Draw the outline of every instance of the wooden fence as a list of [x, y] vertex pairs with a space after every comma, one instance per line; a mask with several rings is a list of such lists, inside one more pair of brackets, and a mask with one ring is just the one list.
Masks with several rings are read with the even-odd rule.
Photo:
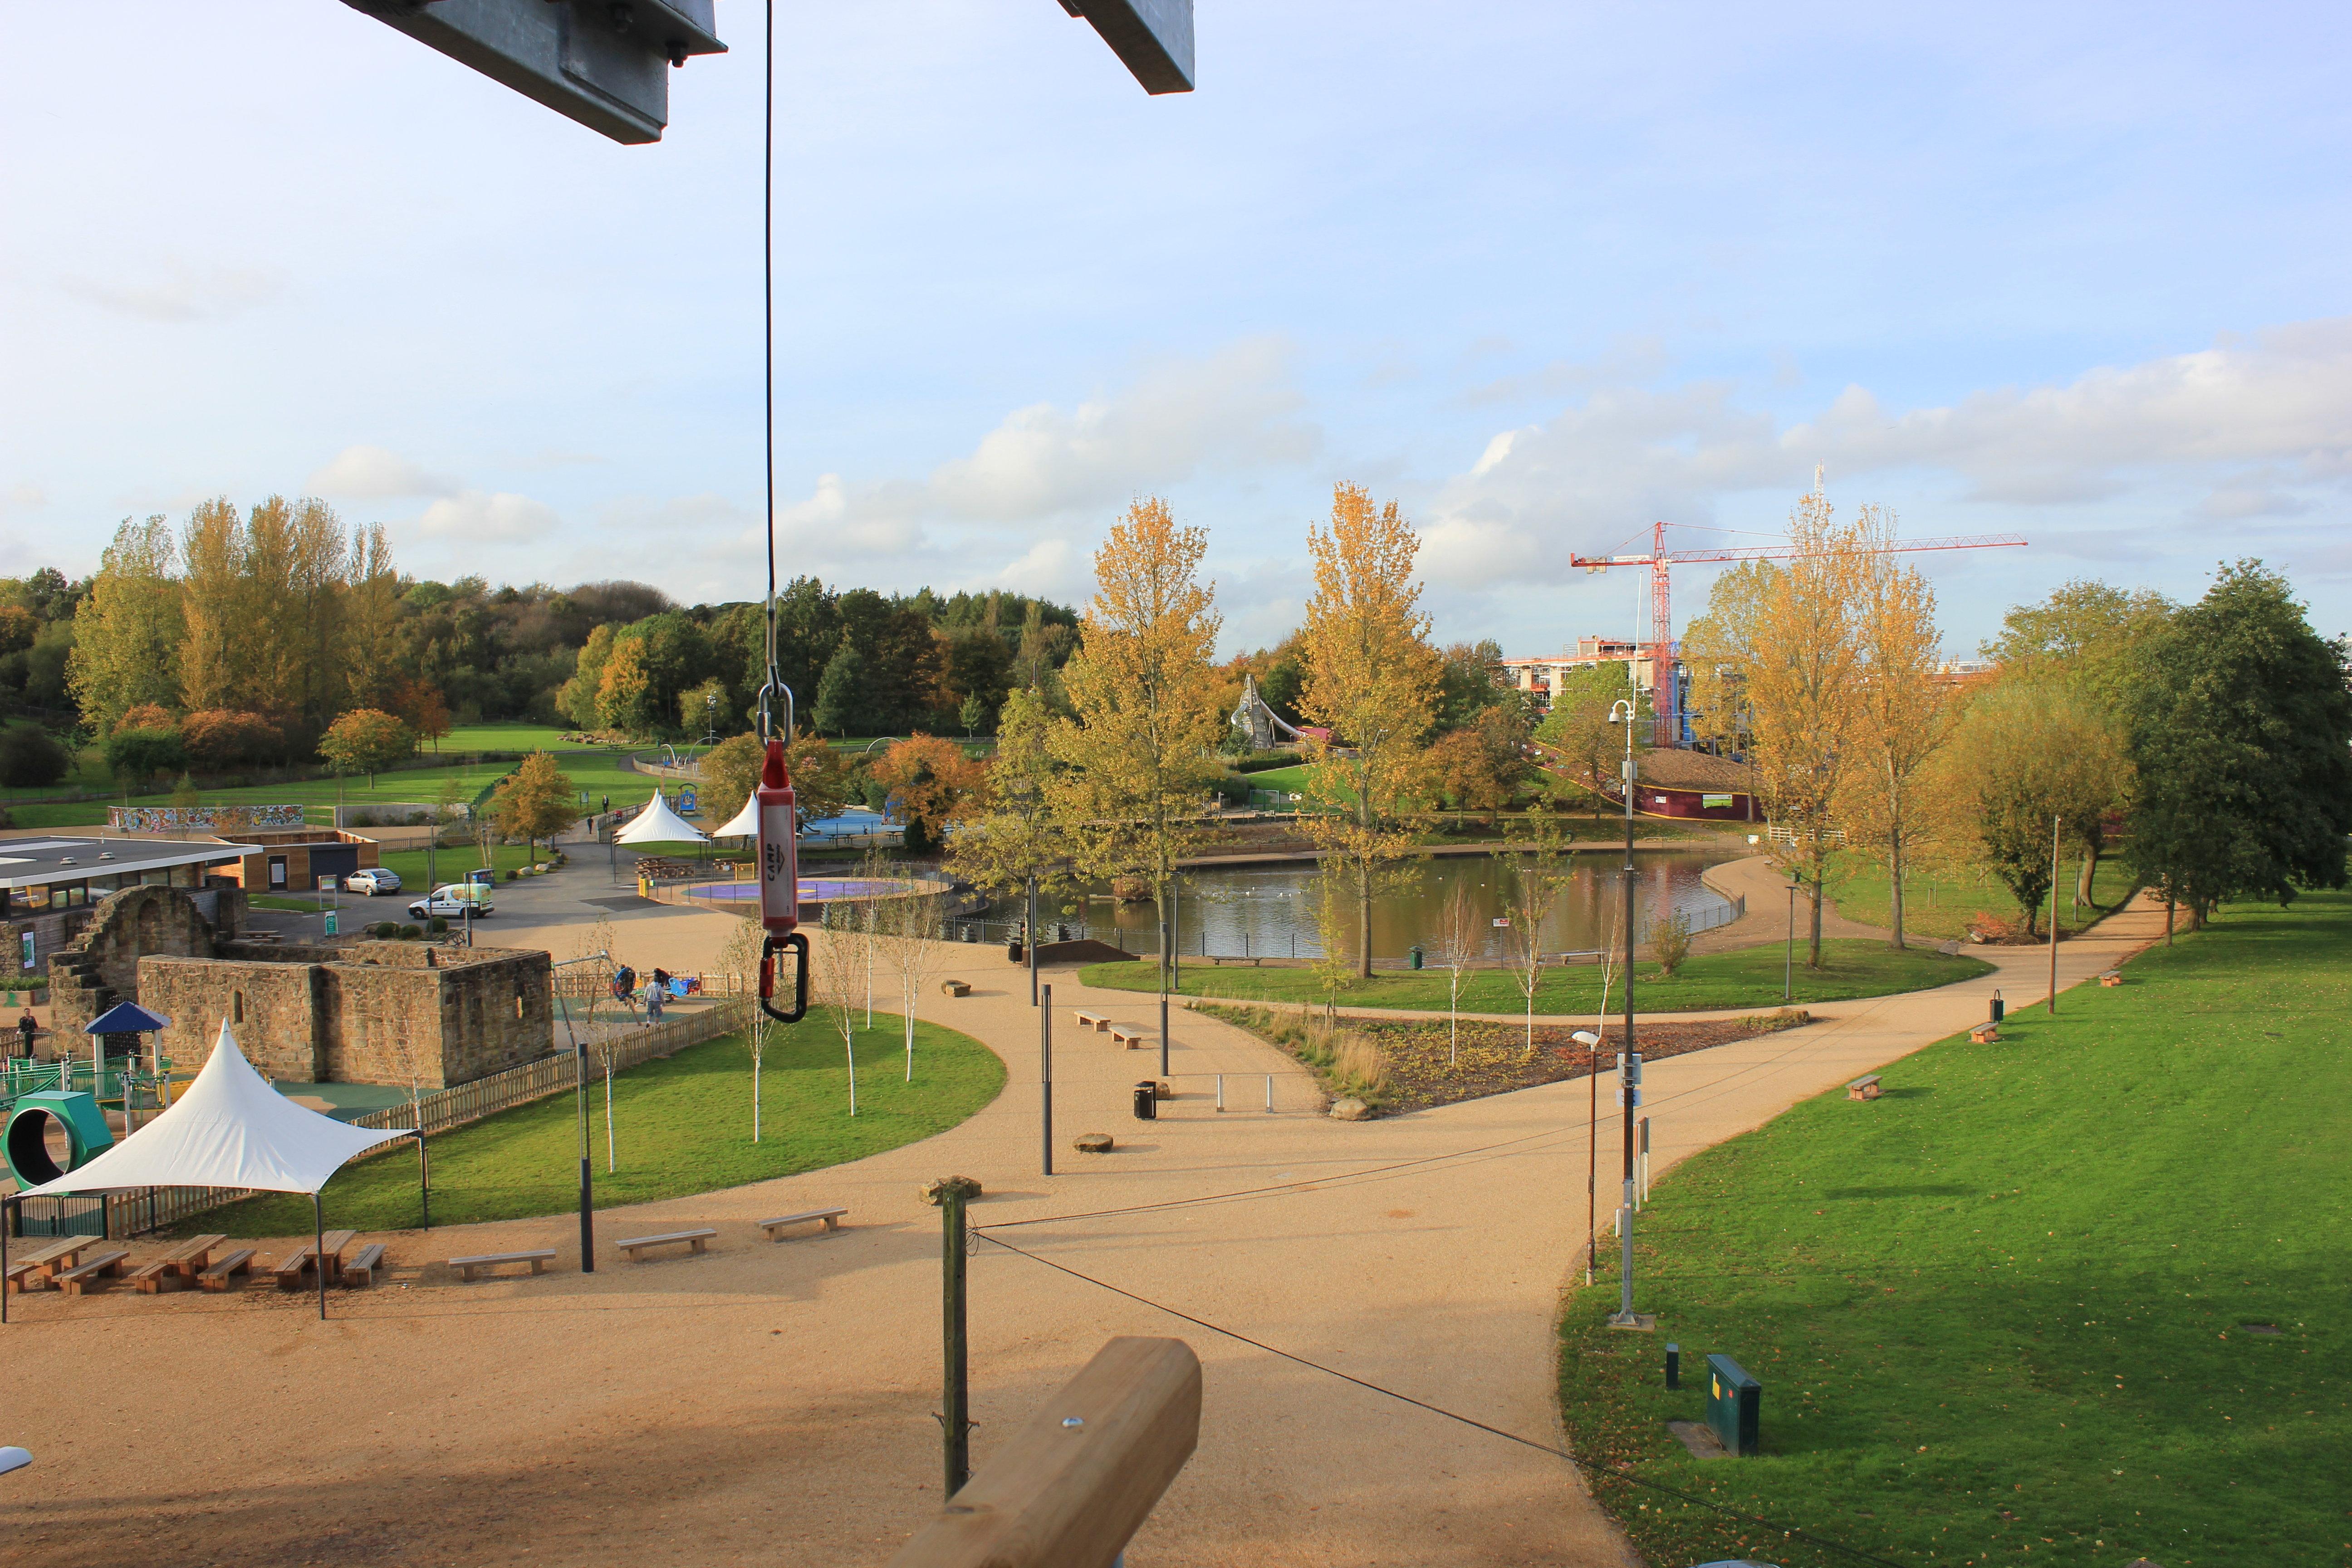
[[[350, 1125], [364, 1128], [416, 1128], [431, 1135], [572, 1088], [581, 1069], [568, 1047], [532, 1062], [351, 1120]], [[752, 1001], [744, 997], [679, 1015], [657, 1026], [616, 1030], [587, 1046], [591, 1075], [602, 1076], [608, 1058], [614, 1073], [748, 1026]], [[169, 1226], [210, 1209], [255, 1194], [241, 1189], [174, 1187], [137, 1189], [106, 1195], [103, 1235], [125, 1237]], [[53, 1221], [35, 1198], [20, 1205], [26, 1235]], [[363, 1159], [410, 1146], [405, 1132], [355, 1156]], [[80, 1204], [88, 1200], [45, 1200], [51, 1205]], [[54, 1220], [66, 1220], [62, 1208]]]

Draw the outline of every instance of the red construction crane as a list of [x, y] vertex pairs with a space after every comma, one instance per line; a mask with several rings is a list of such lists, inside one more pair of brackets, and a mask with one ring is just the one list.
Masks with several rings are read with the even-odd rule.
[[[1587, 557], [1571, 554], [1570, 564], [1596, 574], [1616, 566], [1648, 565], [1652, 577], [1654, 745], [1678, 745], [1681, 732], [1678, 682], [1675, 677], [1669, 583], [1669, 563], [1723, 563], [1790, 558], [1804, 552], [1793, 545], [1669, 551], [1665, 547], [1666, 521], [1654, 522], [1650, 553]], [[1875, 547], [1874, 553], [1997, 547], [2025, 546], [2029, 541], [2018, 534], [1985, 534], [1901, 541]]]

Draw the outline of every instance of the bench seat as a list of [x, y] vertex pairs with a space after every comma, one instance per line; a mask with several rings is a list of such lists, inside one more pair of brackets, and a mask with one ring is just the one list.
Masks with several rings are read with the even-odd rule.
[[835, 1231], [847, 1210], [843, 1205], [811, 1210], [758, 1221], [759, 1226], [773, 1240], [784, 1239], [779, 1233], [785, 1228], [807, 1223], [819, 1223], [822, 1228], [820, 1233]]
[[316, 1248], [311, 1245], [305, 1244], [294, 1252], [281, 1258], [271, 1270], [278, 1289], [289, 1291], [300, 1289], [303, 1276], [317, 1263]]
[[1131, 1026], [1115, 1026], [1109, 1031], [1114, 1042], [1128, 1049], [1148, 1048], [1155, 1037], [1144, 1030]]
[[160, 1294], [173, 1289], [182, 1279], [168, 1258], [158, 1258], [131, 1272], [128, 1278], [142, 1293]]
[[106, 1279], [121, 1276], [128, 1251], [114, 1250], [96, 1254], [74, 1268], [56, 1276], [56, 1286], [66, 1294], [79, 1296], [88, 1290], [102, 1289]]
[[192, 1279], [206, 1267], [211, 1251], [228, 1239], [225, 1235], [213, 1234], [196, 1237], [165, 1252], [159, 1260], [165, 1268], [184, 1277]]
[[971, 993], [971, 986], [969, 983], [955, 979], [943, 980], [940, 986], [942, 994], [948, 996], [959, 998], [968, 996]]
[[629, 1255], [633, 1262], [640, 1260], [639, 1254], [644, 1250], [667, 1245], [688, 1244], [695, 1254], [704, 1253], [708, 1242], [718, 1235], [716, 1228], [702, 1228], [693, 1230], [623, 1239], [616, 1242], [616, 1247]]
[[367, 1288], [373, 1286], [377, 1270], [384, 1265], [385, 1249], [383, 1244], [370, 1244], [361, 1248], [350, 1260], [343, 1263], [340, 1270], [340, 1283], [347, 1288]]
[[2101, 986], [2109, 988], [2120, 986], [2123, 983], [2123, 977], [2119, 970], [2111, 969], [2101, 973], [2096, 977]]
[[448, 1266], [457, 1270], [461, 1280], [471, 1281], [476, 1269], [512, 1263], [529, 1263], [531, 1275], [541, 1274], [546, 1263], [557, 1256], [556, 1250], [551, 1248], [454, 1258], [447, 1260]]
[[1880, 1075], [1869, 1074], [1846, 1083], [1847, 1098], [1853, 1100], [1873, 1100], [1882, 1096]]
[[233, 1276], [247, 1272], [255, 1254], [253, 1249], [244, 1248], [232, 1251], [214, 1260], [198, 1274], [197, 1282], [201, 1289], [210, 1291], [226, 1291], [233, 1288]]
[[1109, 1027], [1109, 1020], [1107, 1016], [1085, 1010], [1076, 1010], [1074, 1015], [1076, 1023], [1081, 1027], [1092, 1027], [1097, 1032], [1103, 1032]]

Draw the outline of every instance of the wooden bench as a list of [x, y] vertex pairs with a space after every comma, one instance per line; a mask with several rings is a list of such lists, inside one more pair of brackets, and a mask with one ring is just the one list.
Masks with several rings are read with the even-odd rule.
[[211, 1252], [228, 1238], [224, 1235], [203, 1235], [193, 1238], [168, 1251], [158, 1260], [165, 1268], [186, 1278], [193, 1279], [205, 1268], [209, 1261]]
[[1846, 1083], [1847, 1096], [1851, 1100], [1873, 1100], [1882, 1096], [1880, 1075], [1871, 1073]]
[[150, 1262], [131, 1273], [128, 1278], [142, 1293], [159, 1294], [171, 1289], [182, 1279], [167, 1259], [160, 1258]]
[[807, 1223], [821, 1223], [823, 1232], [831, 1232], [838, 1229], [840, 1221], [846, 1214], [846, 1207], [835, 1206], [807, 1211], [759, 1221], [759, 1226], [773, 1240], [784, 1239], [778, 1232], [787, 1227]]
[[287, 1292], [301, 1289], [303, 1276], [318, 1262], [315, 1247], [306, 1244], [280, 1259], [271, 1270], [278, 1289]]
[[1111, 1023], [1107, 1016], [1078, 1009], [1074, 1015], [1076, 1022], [1080, 1028], [1092, 1027], [1098, 1033], [1108, 1030]]
[[448, 1266], [457, 1270], [461, 1280], [469, 1281], [473, 1279], [475, 1270], [510, 1263], [530, 1263], [531, 1274], [535, 1276], [541, 1272], [545, 1264], [557, 1256], [556, 1249], [547, 1249], [471, 1256], [447, 1259]]
[[100, 1253], [56, 1277], [56, 1287], [67, 1294], [79, 1296], [87, 1289], [102, 1289], [105, 1279], [121, 1276], [128, 1252], [121, 1249]]
[[2125, 982], [2119, 970], [2112, 969], [2100, 973], [2096, 977], [2101, 987], [2118, 987]]
[[1147, 1048], [1152, 1042], [1152, 1037], [1143, 1030], [1130, 1026], [1114, 1026], [1109, 1031], [1113, 1041], [1128, 1049]]
[[73, 1267], [80, 1253], [95, 1244], [97, 1239], [89, 1237], [71, 1237], [35, 1248], [8, 1269], [7, 1288], [20, 1291], [50, 1289], [55, 1275], [60, 1270]]
[[340, 1282], [341, 1255], [357, 1240], [358, 1232], [354, 1230], [325, 1230], [322, 1237], [327, 1281], [331, 1284]]
[[377, 1269], [384, 1266], [384, 1247], [381, 1244], [370, 1244], [358, 1251], [352, 1259], [341, 1264], [339, 1272], [340, 1283], [348, 1288], [372, 1288]]
[[969, 983], [954, 979], [942, 980], [940, 988], [943, 994], [951, 997], [960, 998], [968, 996], [971, 990]]
[[1998, 1026], [1990, 1022], [1975, 1026], [1970, 1031], [1969, 1037], [1972, 1043], [1983, 1044], [1997, 1043], [2000, 1037]]
[[1213, 965], [1219, 966], [1228, 963], [1248, 964], [1252, 966], [1261, 966], [1264, 961], [1262, 956], [1222, 955], [1209, 955], [1209, 961]]
[[197, 1283], [201, 1289], [210, 1291], [227, 1291], [233, 1288], [233, 1276], [247, 1272], [255, 1254], [252, 1248], [233, 1250], [213, 1261], [197, 1275]]
[[663, 1246], [682, 1243], [689, 1245], [693, 1253], [699, 1254], [705, 1252], [707, 1242], [719, 1235], [714, 1227], [617, 1240], [616, 1247], [628, 1255], [633, 1262], [641, 1260], [639, 1255], [643, 1250]]

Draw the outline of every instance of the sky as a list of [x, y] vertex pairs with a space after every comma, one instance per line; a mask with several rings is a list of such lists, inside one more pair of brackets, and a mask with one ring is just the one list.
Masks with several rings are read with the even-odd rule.
[[[1198, 0], [1198, 91], [1153, 99], [1054, 0], [786, 0], [777, 7], [775, 498], [779, 573], [888, 590], [1006, 588], [1082, 602], [1096, 544], [1131, 499], [1155, 493], [1207, 531], [1228, 653], [1279, 639], [1311, 590], [1304, 538], [1343, 479], [1398, 501], [1423, 533], [1420, 567], [1439, 641], [1493, 637], [1517, 655], [1646, 626], [1647, 571], [1572, 569], [1570, 554], [1632, 552], [1664, 520], [1672, 549], [1769, 543], [1820, 466], [1833, 505], [1890, 507], [1908, 538], [2014, 531], [2028, 548], [1923, 553], [1949, 653], [1968, 654], [2011, 606], [2084, 575], [2193, 598], [2220, 560], [2258, 555], [2289, 575], [2326, 635], [2352, 628], [2351, 13], [2337, 5], [1561, 5], [1555, 0]], [[689, 603], [759, 597], [762, 585], [761, 5], [718, 0], [728, 53], [671, 72], [671, 125], [660, 144], [620, 147], [331, 0], [81, 0], [71, 47], [13, 52], [0, 110], [0, 574], [92, 570], [118, 522], [222, 496], [320, 495], [350, 523], [384, 522], [405, 572], [515, 582], [641, 578]], [[1674, 574], [1677, 627], [1702, 611], [1713, 568]]]

